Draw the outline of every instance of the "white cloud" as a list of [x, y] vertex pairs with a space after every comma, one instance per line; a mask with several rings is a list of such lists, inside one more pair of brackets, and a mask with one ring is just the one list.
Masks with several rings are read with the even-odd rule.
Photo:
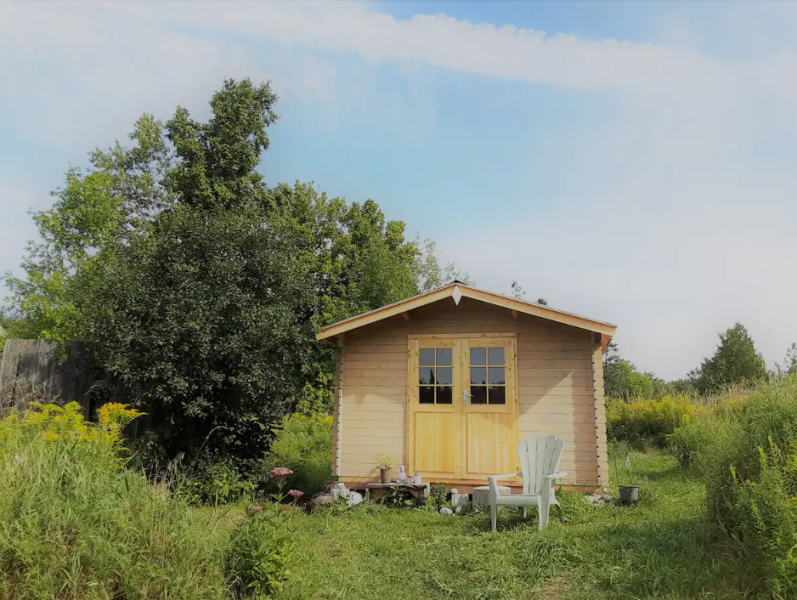
[[[701, 52], [697, 31], [668, 38], [690, 40], [689, 46], [586, 39], [576, 36], [466, 22], [442, 15], [419, 15], [405, 21], [373, 11], [369, 5], [335, 2], [104, 3], [0, 4], [0, 78], [13, 93], [0, 93], [0, 111], [15, 116], [26, 133], [75, 153], [124, 135], [143, 108], [165, 115], [178, 103], [196, 108], [225, 76], [271, 77], [284, 100], [308, 102], [333, 112], [342, 76], [341, 64], [353, 56], [373, 63], [398, 63], [415, 92], [414, 65], [569, 88], [580, 95], [610, 89], [622, 104], [623, 118], [609, 134], [601, 127], [565, 132], [546, 143], [557, 166], [548, 177], [564, 181], [599, 172], [601, 184], [586, 181], [581, 206], [550, 207], [544, 213], [507, 215], [499, 226], [463, 241], [459, 232], [430, 232], [444, 251], [486, 285], [503, 290], [516, 278], [535, 296], [546, 295], [551, 303], [619, 323], [621, 346], [640, 366], [673, 377], [682, 375], [713, 349], [716, 333], [739, 319], [746, 323], [769, 359], [775, 361], [797, 336], [797, 315], [791, 306], [797, 290], [794, 275], [797, 177], [790, 172], [796, 147], [789, 137], [797, 127], [797, 53], [766, 35], [766, 50], [727, 59]], [[356, 68], [344, 84], [368, 105], [398, 121], [412, 108], [434, 113], [423, 93], [409, 108], [375, 94], [366, 70]], [[750, 45], [762, 35], [730, 10], [716, 20]], [[5, 261], [13, 245], [18, 256], [21, 242], [7, 236], [4, 220], [0, 258]], [[794, 21], [794, 13], [780, 7], [778, 22]], [[0, 209], [10, 207], [0, 195]]]

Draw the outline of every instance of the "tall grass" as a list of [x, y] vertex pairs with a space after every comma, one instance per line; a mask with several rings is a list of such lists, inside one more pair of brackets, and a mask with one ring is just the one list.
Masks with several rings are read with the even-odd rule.
[[751, 573], [757, 575], [767, 593], [778, 598], [797, 598], [797, 378], [792, 377], [781, 383], [774, 382], [763, 384], [744, 399], [723, 401], [698, 414], [674, 432], [669, 441], [683, 464], [691, 465], [705, 480], [708, 492], [707, 503], [709, 518], [721, 527]]
[[[194, 600], [231, 598], [235, 582], [250, 577], [224, 567], [238, 563], [229, 557], [248, 549], [232, 542], [233, 520], [220, 509], [193, 510], [178, 494], [171, 494], [166, 484], [153, 488], [144, 476], [127, 468], [120, 430], [139, 413], [114, 403], [100, 408], [98, 425], [84, 423], [77, 403], [62, 407], [37, 405], [30, 411], [11, 415], [0, 422], [0, 599], [17, 600], [52, 598], [75, 600], [123, 598], [127, 600], [162, 598]], [[246, 524], [254, 517], [241, 517]], [[260, 589], [270, 589], [266, 580]]]

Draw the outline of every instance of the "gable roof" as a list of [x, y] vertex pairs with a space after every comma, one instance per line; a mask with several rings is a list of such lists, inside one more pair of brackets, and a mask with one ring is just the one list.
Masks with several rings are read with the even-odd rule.
[[458, 305], [461, 298], [470, 298], [521, 313], [536, 316], [541, 318], [601, 334], [604, 348], [616, 331], [615, 325], [580, 316], [543, 305], [516, 299], [482, 290], [455, 281], [440, 288], [388, 305], [355, 316], [321, 328], [316, 337], [320, 340], [329, 338], [435, 302], [450, 298]]

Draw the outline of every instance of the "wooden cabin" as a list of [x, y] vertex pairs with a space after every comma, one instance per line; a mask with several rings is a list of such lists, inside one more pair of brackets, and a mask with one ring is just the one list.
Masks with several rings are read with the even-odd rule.
[[339, 347], [335, 405], [333, 475], [353, 488], [379, 480], [378, 459], [382, 453], [392, 458], [394, 465], [405, 464], [408, 474], [421, 473], [425, 481], [446, 483], [464, 493], [485, 482], [488, 475], [518, 472], [516, 443], [534, 434], [554, 434], [566, 442], [560, 467], [569, 475], [561, 484], [591, 489], [608, 486], [607, 444], [602, 363], [602, 354], [617, 327], [541, 305], [479, 290], [456, 281], [441, 288], [322, 328], [317, 338], [335, 340]]

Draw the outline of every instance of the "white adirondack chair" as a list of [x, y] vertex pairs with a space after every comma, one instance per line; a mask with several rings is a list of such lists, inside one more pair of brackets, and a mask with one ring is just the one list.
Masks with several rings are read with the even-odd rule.
[[[489, 500], [491, 508], [492, 530], [496, 531], [498, 506], [515, 506], [520, 509], [522, 517], [525, 518], [525, 507], [530, 506], [537, 506], [539, 515], [539, 529], [542, 530], [548, 523], [551, 503], [561, 507], [555, 497], [554, 486], [555, 480], [565, 477], [568, 473], [558, 470], [565, 442], [553, 435], [537, 435], [520, 442], [517, 448], [522, 472], [488, 477], [490, 491]], [[498, 480], [516, 476], [523, 476], [523, 494], [498, 495]]]

